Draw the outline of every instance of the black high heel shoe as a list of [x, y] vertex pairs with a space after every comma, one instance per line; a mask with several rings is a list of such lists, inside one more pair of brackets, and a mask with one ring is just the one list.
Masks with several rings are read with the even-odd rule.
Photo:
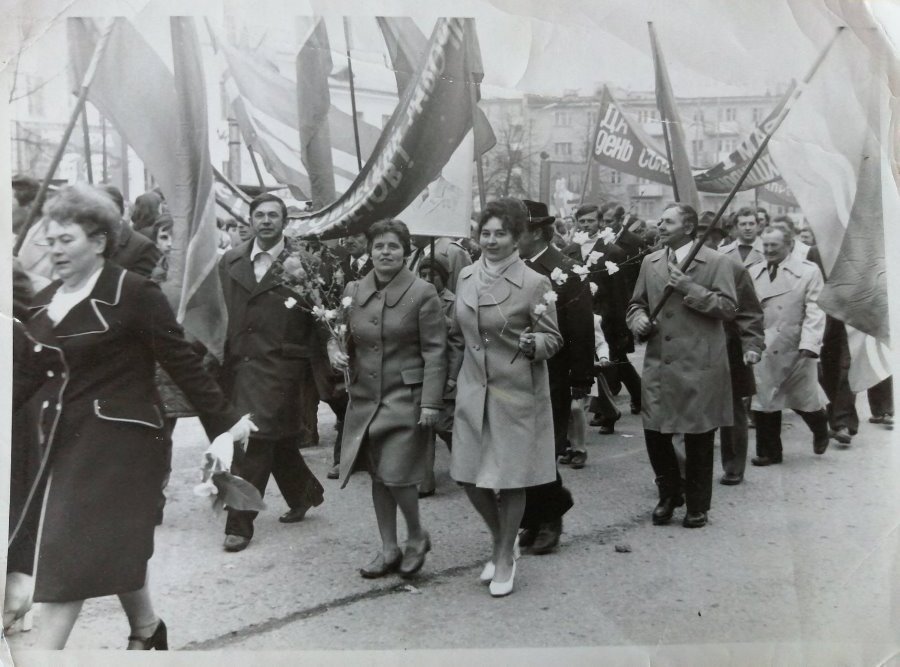
[[160, 619], [156, 628], [152, 635], [148, 638], [138, 637], [133, 635], [128, 637], [129, 642], [126, 650], [168, 650], [167, 635], [167, 629], [164, 621]]

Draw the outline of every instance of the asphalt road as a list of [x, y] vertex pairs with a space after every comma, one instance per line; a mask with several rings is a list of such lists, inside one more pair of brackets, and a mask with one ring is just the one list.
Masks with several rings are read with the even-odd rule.
[[[250, 548], [236, 555], [222, 551], [224, 517], [192, 493], [205, 441], [197, 420], [183, 420], [176, 429], [174, 466], [164, 524], [157, 532], [150, 579], [158, 613], [168, 622], [171, 648], [216, 651], [215, 665], [229, 664], [244, 651], [304, 651], [313, 664], [341, 664], [360, 655], [354, 652], [318, 653], [330, 649], [404, 649], [402, 654], [370, 654], [369, 665], [388, 655], [406, 664], [460, 664], [460, 654], [436, 653], [429, 649], [519, 649], [519, 653], [500, 653], [522, 664], [553, 659], [568, 664], [864, 665], [891, 664], [900, 647], [900, 484], [900, 457], [885, 426], [868, 424], [865, 397], [860, 395], [861, 431], [849, 448], [830, 447], [824, 456], [813, 455], [810, 434], [797, 416], [785, 416], [785, 463], [765, 469], [748, 467], [745, 483], [733, 488], [715, 484], [709, 526], [694, 531], [680, 527], [681, 509], [670, 526], [652, 526], [649, 516], [657, 498], [637, 416], [626, 415], [612, 437], [591, 430], [587, 468], [561, 472], [577, 503], [565, 518], [564, 536], [556, 553], [545, 556], [524, 555], [518, 565], [515, 592], [508, 598], [492, 599], [477, 578], [489, 551], [489, 535], [460, 489], [448, 478], [448, 452], [438, 444], [438, 494], [421, 502], [423, 517], [434, 547], [420, 576], [409, 582], [393, 577], [373, 581], [360, 578], [356, 569], [368, 562], [379, 545], [366, 477], [358, 474], [343, 491], [337, 481], [324, 479], [334, 435], [327, 407], [320, 412], [321, 446], [303, 451], [308, 463], [326, 487], [325, 502], [298, 525], [280, 525], [276, 519], [285, 507], [273, 483], [267, 494], [269, 509], [258, 518]], [[115, 598], [88, 600], [68, 645], [73, 649], [123, 648], [129, 627]], [[29, 665], [36, 632], [10, 635], [13, 654]], [[473, 665], [498, 658], [475, 652], [464, 654]], [[248, 664], [280, 664], [273, 654], [261, 662], [259, 652]], [[552, 652], [520, 650], [555, 646]], [[627, 395], [618, 398], [627, 413]]]

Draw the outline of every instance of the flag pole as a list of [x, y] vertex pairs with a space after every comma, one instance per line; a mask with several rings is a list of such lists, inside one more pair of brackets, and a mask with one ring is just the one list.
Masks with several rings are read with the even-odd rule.
[[591, 134], [586, 157], [587, 164], [584, 182], [582, 188], [579, 205], [580, 206], [584, 204], [585, 199], [590, 178], [592, 171], [593, 155], [593, 151], [597, 141], [597, 137], [599, 133], [601, 119], [598, 107], [598, 113], [596, 127]]
[[95, 76], [97, 68], [108, 45], [110, 36], [115, 23], [115, 19], [110, 19], [109, 23], [101, 35], [84, 76], [76, 103], [46, 175], [33, 201], [13, 249], [13, 255], [17, 256], [28, 232], [40, 213], [49, 188], [50, 183], [60, 163], [75, 126], [84, 107], [89, 90]]
[[468, 32], [466, 32], [466, 39], [465, 50], [463, 54], [464, 62], [464, 70], [467, 74], [469, 78], [467, 82], [470, 98], [471, 105], [474, 157], [476, 165], [476, 170], [478, 182], [479, 200], [481, 210], [484, 210], [486, 205], [486, 193], [482, 157], [479, 151], [478, 142], [474, 141], [476, 118], [478, 110], [478, 101], [474, 74], [470, 68], [469, 59], [469, 51]]
[[259, 184], [261, 188], [265, 188], [263, 177], [252, 145], [248, 141], [247, 146], [251, 160], [252, 165], [256, 174]]
[[213, 173], [216, 179], [223, 183], [225, 186], [246, 203], [250, 203], [253, 199], [250, 197], [235, 184], [223, 174], [213, 165], [212, 166]]
[[363, 168], [361, 153], [357, 113], [355, 90], [354, 77], [353, 73], [350, 46], [350, 32], [348, 19], [345, 15], [343, 18], [343, 25], [346, 47], [349, 88], [351, 103], [352, 116], [356, 154], [359, 172], [361, 172]]
[[[842, 26], [837, 28], [834, 35], [813, 64], [800, 85], [796, 87], [792, 95], [785, 104], [778, 115], [774, 118], [766, 135], [745, 167], [743, 172], [732, 188], [729, 194], [720, 206], [714, 218], [699, 239], [695, 241], [691, 250], [680, 267], [682, 273], [687, 270], [713, 229], [717, 227], [725, 211], [750, 173], [753, 167], [767, 147], [770, 140], [782, 123], [823, 61], [837, 39], [845, 28]], [[674, 290], [667, 285], [659, 301], [650, 314], [650, 320], [653, 322]]]
[[[669, 134], [668, 119], [664, 110], [664, 105], [659, 104], [659, 100], [657, 97], [657, 106], [660, 112], [664, 141], [668, 163], [670, 177], [672, 184], [673, 194], [675, 201], [679, 201], [679, 197]], [[655, 39], [653, 23], [648, 21], [648, 28], [650, 35], [651, 43], [655, 43]], [[658, 69], [661, 65], [656, 58], [656, 53], [654, 50], [654, 61], [655, 75], [658, 81], [659, 74]], [[657, 89], [656, 93], [658, 97], [659, 84], [657, 83]]]
[[84, 153], [88, 183], [93, 185], [94, 184], [89, 127], [87, 116], [87, 105], [82, 106], [81, 120], [84, 149]]

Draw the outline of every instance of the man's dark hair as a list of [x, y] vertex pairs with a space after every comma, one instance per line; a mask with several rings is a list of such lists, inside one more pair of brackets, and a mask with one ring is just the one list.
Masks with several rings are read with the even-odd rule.
[[690, 205], [683, 203], [675, 203], [666, 207], [666, 210], [674, 209], [680, 214], [682, 223], [691, 225], [692, 228], [688, 235], [692, 238], [695, 238], [698, 230], [699, 222], [698, 216], [696, 210]]
[[625, 215], [625, 208], [620, 202], [612, 201], [603, 205], [600, 210], [601, 217], [605, 215], [609, 211], [614, 211], [614, 216], [616, 221], [620, 221]]
[[270, 193], [264, 193], [256, 197], [250, 202], [249, 209], [249, 217], [252, 218], [254, 211], [261, 205], [268, 202], [277, 202], [280, 206], [282, 217], [282, 222], [286, 224], [288, 219], [287, 214], [287, 207], [284, 201], [280, 198]]
[[[595, 204], [583, 204], [576, 210], [575, 215], [576, 220], [582, 216], [595, 212], [600, 212], [600, 207]], [[599, 215], [602, 217], [602, 214]]]
[[765, 208], [761, 207], [757, 207], [756, 212], [757, 214], [761, 213], [764, 215], [766, 222], [770, 222], [771, 218], [768, 212]]
[[119, 210], [120, 215], [124, 215], [124, 198], [122, 192], [115, 186], [111, 184], [102, 184], [97, 187], [98, 189], [107, 194], [113, 201]]
[[738, 217], [747, 217], [752, 216], [756, 221], [756, 212], [751, 206], [745, 206], [740, 208], [735, 215], [735, 222]]

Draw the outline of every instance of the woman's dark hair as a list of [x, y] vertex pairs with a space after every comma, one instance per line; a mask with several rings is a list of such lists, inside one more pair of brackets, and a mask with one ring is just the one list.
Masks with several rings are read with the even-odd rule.
[[74, 223], [80, 226], [88, 237], [102, 235], [106, 237], [106, 243], [102, 256], [108, 258], [114, 251], [118, 234], [120, 216], [116, 207], [108, 194], [86, 184], [78, 183], [61, 188], [45, 206], [43, 215], [60, 223]]
[[697, 212], [692, 206], [682, 203], [675, 203], [665, 207], [665, 210], [675, 209], [679, 213], [682, 223], [686, 225], [691, 225], [692, 229], [688, 236], [695, 239], [698, 228], [699, 221]]
[[282, 223], [286, 225], [288, 221], [288, 214], [287, 207], [284, 201], [275, 195], [269, 193], [265, 193], [258, 196], [251, 201], [249, 205], [249, 214], [248, 219], [252, 219], [255, 210], [264, 203], [271, 202], [277, 202], [280, 206], [282, 217]]
[[386, 219], [373, 223], [365, 232], [367, 240], [367, 252], [371, 254], [373, 242], [376, 237], [386, 234], [391, 233], [395, 234], [399, 239], [404, 250], [404, 257], [411, 255], [411, 235], [407, 226], [404, 222], [394, 219]]
[[138, 196], [135, 201], [131, 216], [132, 226], [135, 231], [139, 231], [145, 228], [151, 227], [158, 216], [160, 212], [160, 207], [163, 200], [157, 193], [150, 191]]
[[528, 210], [521, 200], [507, 197], [491, 201], [487, 203], [478, 220], [478, 230], [479, 234], [487, 222], [496, 216], [501, 222], [502, 228], [507, 231], [517, 240], [525, 229], [529, 218]]
[[155, 242], [157, 241], [158, 235], [161, 231], [171, 231], [174, 223], [172, 216], [168, 213], [161, 213], [152, 226], [152, 232], [151, 239]]

